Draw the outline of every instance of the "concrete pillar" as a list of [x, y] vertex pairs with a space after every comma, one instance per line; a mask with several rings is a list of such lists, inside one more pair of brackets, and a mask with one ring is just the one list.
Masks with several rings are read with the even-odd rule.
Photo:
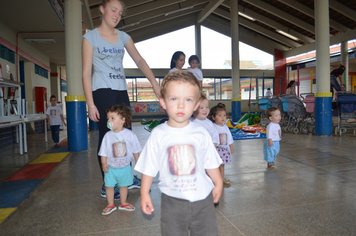
[[316, 74], [317, 92], [315, 95], [315, 131], [318, 136], [324, 135], [331, 136], [332, 134], [332, 94], [330, 91], [330, 56], [329, 47], [330, 43], [329, 34], [329, 0], [325, 0], [323, 1], [314, 1], [315, 23], [316, 47]]
[[57, 64], [52, 64], [50, 65], [51, 71], [50, 79], [51, 95], [55, 95], [59, 101], [63, 102], [61, 99], [61, 95], [60, 80], [59, 75], [58, 68]]
[[239, 48], [239, 33], [238, 10], [238, 1], [231, 0], [230, 3], [230, 9], [231, 7], [230, 16], [231, 21], [230, 25], [231, 31], [232, 54], [232, 93], [231, 106], [232, 120], [235, 122], [239, 120], [241, 116], [241, 108], [240, 85], [240, 81]]
[[351, 91], [351, 87], [349, 81], [349, 69], [348, 52], [348, 41], [342, 41], [341, 44], [341, 62], [345, 67], [344, 78], [345, 90]]
[[68, 143], [69, 151], [78, 152], [88, 150], [88, 135], [87, 126], [86, 103], [82, 83], [82, 60], [81, 56], [82, 40], [82, 4], [80, 0], [65, 0], [64, 4], [65, 28], [65, 35], [66, 67], [67, 84], [68, 96], [66, 96], [67, 123]]
[[200, 70], [202, 67], [202, 65], [203, 61], [202, 63], [201, 46], [201, 26], [200, 24], [196, 24], [195, 27], [195, 53], [199, 58], [201, 62], [199, 66]]

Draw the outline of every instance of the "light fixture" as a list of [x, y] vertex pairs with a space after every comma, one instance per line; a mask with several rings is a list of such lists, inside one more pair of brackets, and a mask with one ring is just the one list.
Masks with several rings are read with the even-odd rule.
[[239, 15], [243, 17], [252, 21], [255, 21], [255, 19], [249, 16], [244, 13], [240, 12], [238, 12]]
[[166, 16], [176, 13], [187, 10], [191, 9], [195, 6], [191, 6], [187, 7], [176, 10], [166, 13], [165, 16]]
[[53, 39], [23, 39], [27, 42], [30, 43], [55, 43], [55, 40]]
[[300, 39], [292, 35], [281, 30], [276, 29], [278, 30], [275, 31], [287, 37], [296, 41], [297, 41], [299, 40]]
[[136, 22], [134, 23], [130, 23], [132, 24], [125, 25], [117, 29], [121, 30], [129, 27], [130, 27], [140, 24], [140, 22]]

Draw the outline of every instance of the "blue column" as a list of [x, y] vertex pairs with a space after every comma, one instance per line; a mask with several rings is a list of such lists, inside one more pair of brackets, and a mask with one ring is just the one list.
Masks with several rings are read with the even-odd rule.
[[78, 152], [88, 150], [88, 129], [87, 124], [86, 103], [85, 96], [81, 95], [82, 96], [66, 96], [65, 101], [66, 99], [67, 123], [68, 145], [69, 151], [74, 152]]
[[231, 102], [231, 106], [232, 120], [233, 122], [237, 122], [241, 117], [241, 99], [232, 99]]
[[315, 131], [316, 135], [321, 136], [331, 136], [332, 134], [332, 94], [331, 92], [328, 92], [324, 93], [316, 93], [315, 98]]

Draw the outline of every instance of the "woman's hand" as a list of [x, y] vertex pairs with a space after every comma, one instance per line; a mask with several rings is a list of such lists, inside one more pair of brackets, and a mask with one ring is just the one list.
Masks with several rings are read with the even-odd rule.
[[88, 110], [88, 114], [90, 119], [95, 122], [99, 122], [100, 116], [98, 111], [95, 105], [93, 105], [89, 107]]

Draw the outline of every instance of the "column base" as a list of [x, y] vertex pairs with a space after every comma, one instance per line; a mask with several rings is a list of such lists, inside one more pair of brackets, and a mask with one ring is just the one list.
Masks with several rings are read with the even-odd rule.
[[241, 99], [232, 99], [231, 102], [231, 106], [232, 120], [233, 122], [237, 122], [241, 117]]
[[87, 118], [86, 105], [85, 96], [66, 96], [65, 101], [66, 99], [67, 123], [68, 146], [69, 151], [73, 152], [77, 152], [84, 151], [88, 150], [88, 135]]
[[331, 136], [332, 134], [332, 101], [331, 92], [329, 97], [329, 93], [317, 93], [315, 97], [315, 134], [319, 136]]

